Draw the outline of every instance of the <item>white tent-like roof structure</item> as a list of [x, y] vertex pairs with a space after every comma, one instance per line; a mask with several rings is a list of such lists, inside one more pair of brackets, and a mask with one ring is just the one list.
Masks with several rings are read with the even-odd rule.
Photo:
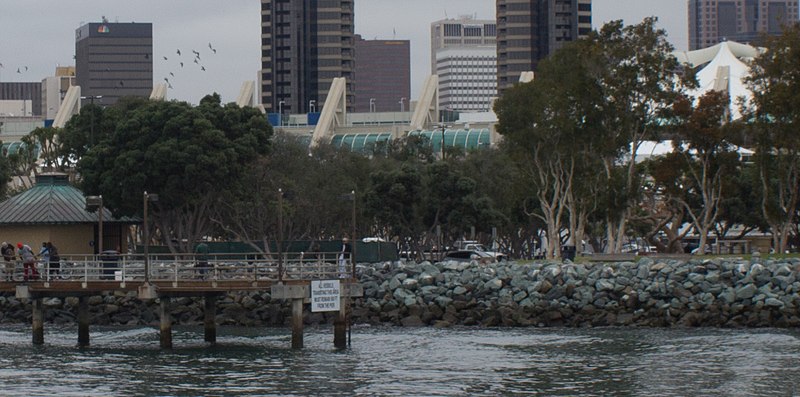
[[674, 53], [679, 62], [688, 64], [693, 67], [703, 67], [697, 73], [699, 88], [688, 93], [696, 98], [711, 90], [728, 92], [731, 100], [730, 111], [733, 120], [741, 117], [738, 103], [740, 97], [748, 101], [753, 97], [743, 81], [749, 74], [749, 67], [746, 63], [760, 54], [764, 50], [749, 45], [726, 41], [714, 46], [694, 51]]

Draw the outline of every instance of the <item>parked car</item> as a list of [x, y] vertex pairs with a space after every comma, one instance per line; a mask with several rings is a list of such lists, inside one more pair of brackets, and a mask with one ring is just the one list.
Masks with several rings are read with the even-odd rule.
[[493, 257], [498, 261], [503, 261], [508, 259], [507, 255], [501, 252], [491, 251], [486, 248], [483, 244], [481, 244], [476, 241], [466, 240], [460, 240], [455, 243], [455, 248], [461, 250], [470, 250], [485, 253]]
[[482, 251], [472, 250], [460, 250], [456, 251], [451, 251], [446, 254], [443, 261], [449, 261], [466, 262], [477, 261], [478, 263], [485, 264], [496, 262], [497, 260], [494, 256]]

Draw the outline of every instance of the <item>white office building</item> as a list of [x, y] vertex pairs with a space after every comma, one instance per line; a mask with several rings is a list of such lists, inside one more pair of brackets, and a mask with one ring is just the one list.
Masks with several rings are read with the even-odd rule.
[[481, 112], [490, 110], [491, 102], [497, 95], [497, 70], [496, 25], [495, 20], [478, 20], [468, 16], [455, 19], [449, 19], [432, 22], [431, 28], [432, 73], [439, 77], [439, 109], [463, 112]]

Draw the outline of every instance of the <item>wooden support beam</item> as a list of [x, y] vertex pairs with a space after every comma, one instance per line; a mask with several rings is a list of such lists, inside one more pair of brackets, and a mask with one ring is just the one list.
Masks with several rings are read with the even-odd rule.
[[217, 294], [206, 294], [204, 297], [204, 317], [205, 341], [212, 344], [216, 344], [216, 308]]
[[303, 298], [294, 298], [291, 305], [292, 309], [291, 325], [292, 327], [292, 349], [303, 349]]
[[44, 309], [43, 305], [42, 298], [32, 298], [32, 343], [35, 345], [40, 345], [44, 344], [43, 326], [44, 314]]
[[170, 313], [170, 298], [162, 296], [160, 299], [160, 345], [162, 349], [172, 349], [172, 337], [171, 333], [172, 323]]
[[77, 316], [78, 324], [78, 347], [88, 347], [90, 343], [89, 328], [89, 313], [88, 296], [80, 296], [78, 303], [78, 312]]

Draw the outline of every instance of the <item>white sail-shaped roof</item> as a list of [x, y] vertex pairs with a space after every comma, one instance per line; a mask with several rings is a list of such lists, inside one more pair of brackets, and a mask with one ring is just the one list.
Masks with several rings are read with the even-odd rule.
[[739, 106], [739, 98], [743, 98], [748, 102], [752, 96], [746, 86], [744, 80], [749, 74], [749, 67], [746, 62], [750, 61], [764, 50], [747, 45], [734, 42], [723, 42], [714, 46], [689, 52], [679, 52], [673, 53], [680, 62], [696, 67], [702, 66], [702, 69], [697, 72], [698, 88], [689, 92], [690, 95], [696, 98], [711, 90], [726, 91], [731, 98], [730, 111], [732, 119], [737, 119], [741, 117]]

